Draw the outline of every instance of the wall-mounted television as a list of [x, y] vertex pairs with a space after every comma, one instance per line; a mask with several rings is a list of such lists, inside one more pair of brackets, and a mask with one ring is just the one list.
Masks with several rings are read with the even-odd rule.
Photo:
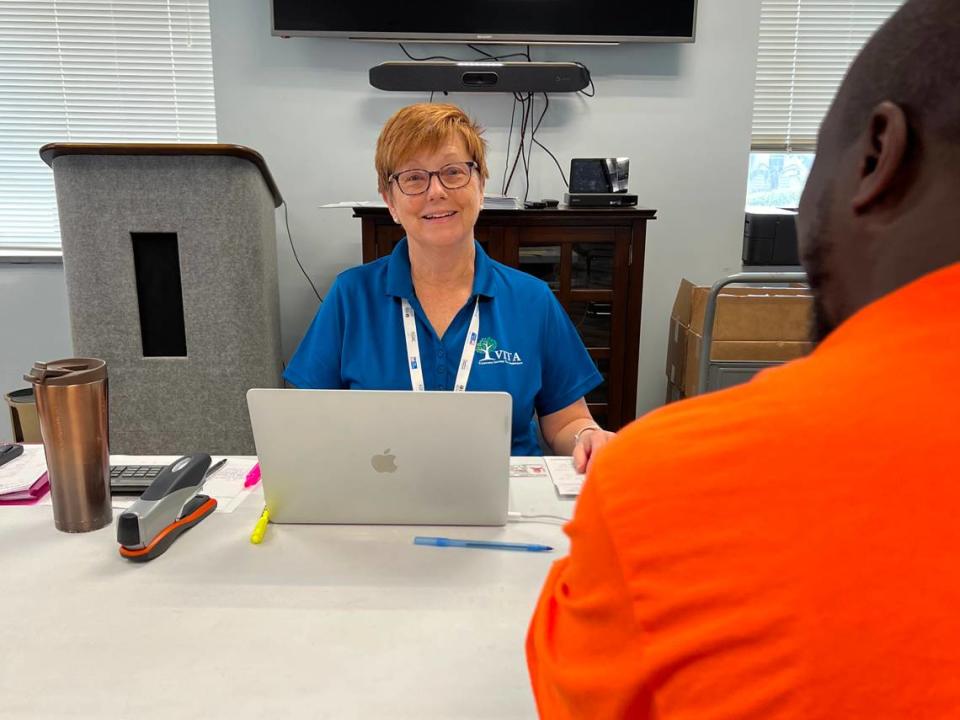
[[318, 36], [390, 41], [548, 43], [691, 42], [695, 39], [697, 0], [464, 0], [458, 3], [438, 0], [417, 0], [413, 4], [396, 0], [272, 0], [272, 33], [278, 36]]

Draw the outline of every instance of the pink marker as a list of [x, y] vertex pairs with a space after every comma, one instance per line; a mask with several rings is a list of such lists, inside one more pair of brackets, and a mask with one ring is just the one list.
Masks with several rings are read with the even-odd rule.
[[256, 463], [246, 476], [244, 483], [244, 488], [251, 488], [259, 482], [261, 476], [259, 463]]

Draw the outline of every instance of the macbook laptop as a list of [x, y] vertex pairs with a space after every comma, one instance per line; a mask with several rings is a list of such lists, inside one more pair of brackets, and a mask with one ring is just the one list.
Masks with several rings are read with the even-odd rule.
[[272, 523], [421, 524], [428, 525], [504, 525], [507, 519], [512, 400], [508, 393], [269, 389], [250, 389], [247, 398], [266, 502]]

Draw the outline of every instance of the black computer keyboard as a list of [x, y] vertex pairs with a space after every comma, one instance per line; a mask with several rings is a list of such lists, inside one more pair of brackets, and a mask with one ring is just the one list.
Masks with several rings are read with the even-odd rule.
[[110, 476], [111, 494], [115, 495], [128, 494], [140, 495], [167, 465], [110, 465]]

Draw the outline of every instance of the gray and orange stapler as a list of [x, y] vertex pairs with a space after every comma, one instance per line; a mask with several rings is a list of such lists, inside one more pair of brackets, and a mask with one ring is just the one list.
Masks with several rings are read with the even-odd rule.
[[117, 538], [120, 545], [120, 555], [133, 561], [146, 561], [154, 559], [165, 552], [179, 536], [211, 514], [218, 504], [215, 499], [198, 493], [206, 479], [212, 458], [207, 453], [197, 453], [177, 460], [162, 470], [134, 504], [119, 516], [117, 527]]

